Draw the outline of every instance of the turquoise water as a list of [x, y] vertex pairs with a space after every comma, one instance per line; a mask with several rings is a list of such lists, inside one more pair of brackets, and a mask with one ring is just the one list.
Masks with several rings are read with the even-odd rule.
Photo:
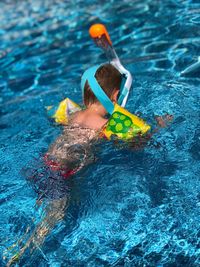
[[88, 28], [92, 23], [101, 22], [106, 24], [117, 52], [124, 63], [134, 76], [134, 85], [126, 108], [138, 114], [154, 125], [154, 116], [168, 113], [174, 115], [174, 122], [167, 128], [163, 129], [154, 135], [152, 144], [139, 151], [123, 148], [119, 149], [111, 143], [99, 144], [95, 150], [96, 161], [74, 176], [72, 180], [61, 182], [58, 189], [66, 194], [71, 200], [64, 217], [52, 230], [40, 247], [32, 252], [28, 249], [15, 266], [122, 266], [193, 267], [200, 266], [200, 228], [200, 190], [199, 175], [200, 145], [199, 138], [200, 130], [199, 121], [200, 115], [199, 66], [195, 67], [192, 71], [184, 72], [188, 67], [198, 62], [200, 35], [200, 1], [179, 0], [153, 1], [83, 1], [63, 2], [54, 0], [14, 1], [5, 0], [0, 2], [0, 127], [0, 188], [1, 192], [0, 207], [0, 237], [1, 267], [5, 265], [14, 252], [6, 249], [15, 243], [18, 249], [33, 232], [36, 224], [42, 220], [47, 201], [40, 206], [35, 202], [39, 196], [27, 179], [26, 170], [33, 168], [62, 129], [53, 125], [47, 118], [44, 107], [68, 96], [77, 102], [81, 102], [80, 79], [82, 72], [91, 65], [105, 61], [104, 55], [93, 44], [88, 35]]

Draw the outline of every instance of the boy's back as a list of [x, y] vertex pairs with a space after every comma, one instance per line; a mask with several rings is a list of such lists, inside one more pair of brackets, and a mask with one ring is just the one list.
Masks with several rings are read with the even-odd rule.
[[86, 127], [81, 127], [77, 124], [71, 123], [69, 125], [65, 126], [63, 132], [50, 147], [46, 155], [49, 162], [56, 163], [60, 169], [72, 170], [76, 171], [82, 167], [90, 162], [93, 157], [92, 153], [91, 148], [98, 136], [97, 130], [90, 129]]

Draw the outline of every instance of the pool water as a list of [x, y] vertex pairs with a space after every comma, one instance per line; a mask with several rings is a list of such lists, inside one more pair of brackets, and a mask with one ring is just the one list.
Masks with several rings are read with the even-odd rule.
[[0, 215], [0, 239], [1, 267], [5, 265], [13, 254], [11, 246], [15, 244], [14, 249], [19, 249], [21, 245], [34, 230], [35, 225], [41, 220], [45, 209], [46, 201], [40, 206], [36, 203], [38, 196], [32, 185], [28, 182], [25, 174], [27, 169], [32, 169], [62, 130], [51, 123], [46, 115], [45, 106], [53, 104], [67, 96], [77, 102], [81, 103], [80, 78], [84, 70], [91, 65], [104, 62], [106, 58], [99, 49], [94, 46], [88, 35], [88, 29], [92, 23], [101, 22], [106, 24], [117, 52], [123, 62], [134, 76], [134, 82], [127, 106], [131, 112], [138, 113], [151, 124], [155, 125], [154, 115], [172, 114], [175, 118], [171, 124], [154, 135], [151, 143], [142, 150], [132, 150], [125, 147], [119, 148], [110, 142], [98, 144], [95, 150], [96, 161], [79, 172], [67, 184], [66, 194], [71, 200], [64, 217], [52, 230], [39, 248], [32, 252], [28, 249], [15, 265], [22, 266], [120, 266], [194, 267], [200, 266], [200, 185], [199, 181], [200, 163], [200, 93], [199, 89], [200, 71], [199, 65], [191, 71], [184, 72], [188, 67], [198, 62], [200, 54], [200, 1], [192, 0], [96, 1], [23, 0], [19, 1], [4, 0], [0, 2], [0, 139]]

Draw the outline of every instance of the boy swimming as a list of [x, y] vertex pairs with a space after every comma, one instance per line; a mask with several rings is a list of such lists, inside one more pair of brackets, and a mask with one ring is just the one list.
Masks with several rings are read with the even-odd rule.
[[[52, 170], [60, 170], [60, 173], [66, 178], [75, 173], [83, 167], [91, 162], [92, 158], [92, 147], [97, 140], [104, 135], [104, 131], [109, 121], [106, 117], [108, 113], [106, 100], [109, 99], [110, 103], [109, 104], [114, 106], [117, 101], [120, 94], [120, 89], [122, 81], [122, 75], [117, 68], [116, 68], [111, 64], [107, 63], [96, 68], [95, 77], [97, 85], [96, 84], [92, 84], [90, 79], [90, 73], [88, 76], [88, 70], [83, 74], [82, 79], [83, 100], [85, 107], [85, 109], [73, 113], [69, 118], [68, 124], [65, 126], [63, 132], [51, 146], [45, 156], [45, 161]], [[145, 142], [146, 144], [152, 134], [146, 134], [150, 128], [148, 125], [141, 120], [141, 126], [138, 127], [133, 124], [127, 127], [128, 141], [130, 147], [143, 147]], [[164, 126], [166, 120], [170, 120], [169, 115], [163, 118], [159, 116], [156, 117], [157, 122], [160, 127]], [[95, 86], [100, 86], [100, 90], [106, 95], [103, 100], [98, 95], [98, 99], [94, 93], [96, 89]], [[120, 133], [126, 134], [123, 128], [118, 132]], [[123, 113], [120, 117], [126, 117]], [[94, 88], [89, 87], [91, 83]], [[135, 120], [140, 120], [137, 116]], [[120, 125], [121, 121], [117, 124]]]
[[[91, 149], [94, 142], [98, 140], [104, 126], [109, 121], [106, 117], [107, 113], [108, 113], [104, 106], [99, 102], [89, 85], [87, 80], [84, 85], [83, 100], [85, 107], [83, 110], [75, 112], [70, 116], [68, 125], [64, 127], [63, 133], [57, 139], [50, 147], [45, 157], [45, 160], [51, 168], [55, 168], [55, 166], [63, 170], [63, 175], [72, 174], [79, 170], [83, 166], [87, 164], [91, 161]], [[95, 77], [103, 90], [113, 103], [117, 102], [121, 82], [122, 78], [120, 72], [111, 64], [104, 64], [99, 67], [96, 72]]]
[[[50, 147], [44, 157], [44, 162], [53, 173], [53, 182], [64, 178], [68, 178], [90, 163], [94, 160], [93, 152], [93, 146], [103, 135], [116, 130], [116, 136], [126, 137], [132, 140], [138, 135], [140, 136], [146, 133], [151, 128], [138, 118], [134, 118], [132, 114], [125, 112], [120, 108], [118, 108], [117, 101], [123, 95], [122, 100], [126, 100], [128, 95], [126, 86], [120, 91], [123, 78], [122, 73], [112, 64], [105, 64], [91, 68], [84, 73], [82, 80], [83, 101], [86, 108], [74, 113], [69, 117], [68, 125], [64, 126], [63, 132]], [[7, 266], [9, 266], [23, 255], [27, 248], [32, 247], [33, 252], [35, 248], [40, 248], [45, 238], [58, 222], [63, 219], [70, 200], [70, 196], [67, 191], [60, 194], [50, 192], [51, 197], [45, 210], [45, 214], [41, 221], [36, 226], [34, 231], [22, 247], [19, 252], [14, 255], [9, 261]], [[111, 120], [106, 117], [108, 113], [111, 115]], [[135, 124], [131, 122], [131, 116], [133, 117]], [[52, 191], [56, 188], [53, 183]], [[49, 191], [45, 187], [44, 185], [42, 189]], [[46, 184], [50, 183], [51, 176]]]
[[[63, 178], [68, 178], [79, 170], [93, 161], [94, 157], [92, 151], [93, 146], [99, 139], [102, 129], [107, 122], [106, 116], [107, 112], [95, 96], [87, 81], [84, 86], [83, 100], [85, 105], [85, 110], [78, 111], [70, 116], [68, 125], [64, 126], [63, 132], [50, 147], [44, 157], [44, 162], [51, 169], [52, 173], [44, 185], [44, 181], [39, 181], [42, 179], [42, 175], [36, 171], [35, 174], [28, 178], [30, 180], [34, 187], [37, 187], [37, 192], [42, 191], [43, 196], [39, 196], [40, 200], [44, 196], [50, 199], [45, 211], [45, 215], [37, 226], [20, 251], [11, 258], [7, 264], [9, 266], [23, 255], [27, 248], [31, 248], [32, 252], [36, 248], [40, 248], [45, 238], [58, 222], [63, 219], [67, 208], [69, 206], [70, 198], [69, 192], [63, 193], [60, 187], [61, 195], [56, 188], [57, 180], [60, 186], [59, 180], [66, 180]], [[117, 69], [110, 64], [104, 64], [96, 72], [95, 77], [105, 92], [114, 104], [117, 100], [117, 99], [121, 82], [121, 75]], [[39, 184], [42, 183], [42, 189], [38, 191]], [[51, 186], [48, 186], [51, 182], [55, 183]], [[51, 192], [47, 192], [49, 187]]]

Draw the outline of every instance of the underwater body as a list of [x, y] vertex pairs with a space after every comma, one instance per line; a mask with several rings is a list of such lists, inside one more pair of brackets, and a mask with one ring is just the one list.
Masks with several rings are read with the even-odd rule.
[[[200, 50], [199, 45], [200, 35], [199, 18], [200, 3], [196, 0], [188, 0], [100, 1], [58, 1], [54, 0], [14, 1], [5, 0], [0, 2], [0, 172], [0, 217], [0, 266], [5, 266], [9, 259], [25, 244], [44, 215], [48, 201], [64, 195], [68, 201], [61, 219], [52, 227], [40, 246], [32, 251], [30, 246], [15, 266], [124, 266], [193, 267], [200, 266], [200, 188], [199, 177], [200, 163], [199, 121], [200, 116], [199, 65]], [[109, 31], [114, 46], [123, 64], [133, 75], [133, 88], [130, 93], [126, 108], [131, 112], [139, 115], [154, 127], [156, 115], [173, 114], [174, 121], [167, 127], [154, 134], [151, 143], [142, 149], [134, 150], [122, 145], [118, 146], [109, 141], [97, 144], [93, 151], [94, 160], [70, 179], [55, 181], [54, 176], [49, 180], [49, 173], [39, 163], [55, 139], [60, 135], [62, 128], [52, 123], [47, 116], [45, 107], [57, 103], [67, 97], [78, 103], [82, 102], [80, 78], [85, 69], [93, 65], [102, 63], [106, 61], [105, 55], [94, 45], [88, 35], [88, 30], [92, 23], [104, 23]], [[29, 178], [35, 170], [42, 174], [42, 186], [38, 189]]]

